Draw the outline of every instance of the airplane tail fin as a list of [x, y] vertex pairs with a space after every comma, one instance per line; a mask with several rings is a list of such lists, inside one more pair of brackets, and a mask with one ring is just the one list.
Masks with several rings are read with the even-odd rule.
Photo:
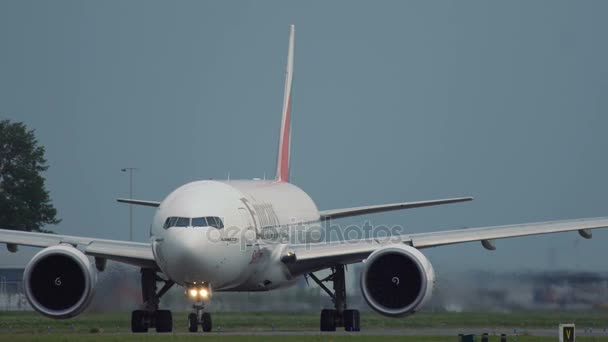
[[281, 124], [277, 157], [276, 170], [276, 180], [280, 182], [288, 182], [289, 180], [290, 143], [291, 129], [290, 121], [291, 105], [291, 98], [293, 75], [294, 53], [294, 45], [295, 25], [290, 26], [288, 55], [286, 73]]

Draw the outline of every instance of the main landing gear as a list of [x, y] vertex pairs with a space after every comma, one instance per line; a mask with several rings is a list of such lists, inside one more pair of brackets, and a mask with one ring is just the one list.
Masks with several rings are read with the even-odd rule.
[[212, 329], [212, 324], [211, 315], [204, 311], [204, 305], [201, 301], [201, 304], [193, 304], [193, 309], [195, 312], [189, 314], [188, 319], [188, 330], [191, 332], [197, 332], [199, 324], [202, 328], [202, 332], [210, 332]]
[[[132, 312], [131, 321], [131, 328], [133, 333], [140, 333], [147, 332], [149, 328], [155, 328], [157, 332], [171, 332], [173, 325], [172, 314], [170, 310], [158, 310], [160, 298], [174, 285], [173, 281], [164, 279], [158, 276], [156, 270], [152, 269], [142, 268], [141, 273], [142, 296], [144, 305], [142, 310], [136, 310]], [[164, 286], [157, 292], [156, 282], [164, 282]]]
[[[332, 299], [335, 309], [325, 309], [321, 311], [320, 322], [320, 331], [335, 331], [337, 327], [343, 327], [347, 331], [360, 331], [360, 315], [358, 310], [353, 310], [347, 309], [346, 300], [345, 277], [345, 265], [338, 265], [331, 268], [332, 274], [321, 280], [312, 273], [309, 274], [310, 278], [314, 280]], [[334, 290], [333, 292], [322, 283], [332, 281]]]

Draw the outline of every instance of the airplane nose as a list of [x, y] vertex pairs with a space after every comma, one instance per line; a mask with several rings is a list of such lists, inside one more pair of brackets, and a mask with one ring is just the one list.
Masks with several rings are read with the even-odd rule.
[[168, 233], [159, 248], [162, 248], [162, 253], [167, 265], [166, 269], [172, 273], [168, 275], [173, 279], [185, 283], [205, 281], [210, 282], [213, 275], [219, 268], [218, 256], [213, 245], [209, 243], [207, 235], [209, 228], [203, 227], [191, 228], [175, 227], [169, 229]]
[[233, 286], [248, 275], [248, 265], [251, 261], [251, 249], [241, 249], [238, 238], [230, 239], [225, 238], [223, 231], [213, 227], [173, 227], [168, 229], [162, 242], [158, 243], [157, 253], [162, 255], [163, 262], [158, 262], [163, 272], [180, 285], [197, 282], [207, 282], [215, 289]]

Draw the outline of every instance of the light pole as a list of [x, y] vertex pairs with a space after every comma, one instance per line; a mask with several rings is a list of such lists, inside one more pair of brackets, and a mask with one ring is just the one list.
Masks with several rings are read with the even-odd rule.
[[[133, 173], [137, 168], [132, 167], [128, 167], [126, 168], [122, 168], [121, 171], [124, 172], [129, 172], [129, 198], [133, 200]], [[129, 203], [129, 241], [133, 241], [133, 205]]]

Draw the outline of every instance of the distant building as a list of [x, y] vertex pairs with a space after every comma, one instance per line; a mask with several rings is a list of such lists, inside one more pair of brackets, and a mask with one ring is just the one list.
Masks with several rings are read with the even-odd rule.
[[24, 268], [20, 267], [0, 267], [0, 310], [6, 311], [25, 310], [32, 310], [24, 294], [22, 283]]

